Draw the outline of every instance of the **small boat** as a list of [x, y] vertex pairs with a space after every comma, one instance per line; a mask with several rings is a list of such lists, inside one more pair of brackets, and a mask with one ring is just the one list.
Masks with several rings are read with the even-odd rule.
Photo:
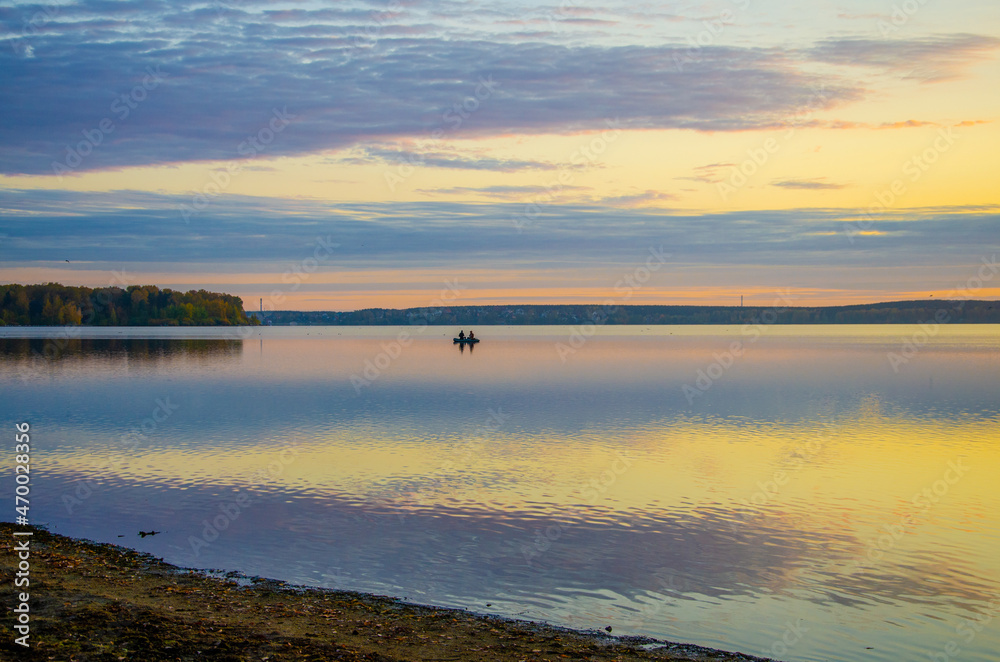
[[481, 340], [478, 338], [457, 338], [453, 338], [453, 343], [468, 344], [474, 344], [479, 342]]

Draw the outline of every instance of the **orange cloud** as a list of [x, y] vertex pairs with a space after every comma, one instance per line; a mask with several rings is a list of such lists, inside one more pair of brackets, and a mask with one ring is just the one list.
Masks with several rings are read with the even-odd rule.
[[937, 123], [928, 121], [910, 119], [905, 121], [885, 122], [879, 124], [860, 122], [837, 120], [816, 123], [815, 126], [833, 129], [901, 129], [928, 126], [941, 126]]
[[884, 123], [875, 128], [884, 129], [890, 129], [909, 128], [925, 126], [937, 126], [937, 124], [933, 122], [921, 121], [910, 119], [905, 121]]

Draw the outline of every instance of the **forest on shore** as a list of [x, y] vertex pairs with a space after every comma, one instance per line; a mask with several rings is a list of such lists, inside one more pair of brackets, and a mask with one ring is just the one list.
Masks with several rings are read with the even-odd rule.
[[258, 321], [245, 315], [241, 297], [202, 290], [182, 292], [151, 285], [95, 288], [66, 286], [56, 283], [34, 285], [0, 284], [0, 326], [44, 326], [67, 325], [104, 326], [211, 326], [256, 325]]

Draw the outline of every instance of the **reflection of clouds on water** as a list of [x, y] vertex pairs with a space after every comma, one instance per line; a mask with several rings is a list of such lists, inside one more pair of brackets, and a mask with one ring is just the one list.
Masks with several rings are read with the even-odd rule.
[[[552, 345], [565, 331], [494, 334], [471, 363], [451, 346], [452, 329], [415, 342], [361, 398], [348, 381], [358, 361], [398, 328], [339, 338], [267, 338], [244, 353], [239, 342], [83, 344], [49, 365], [45, 380], [11, 386], [32, 345], [8, 344], [0, 355], [0, 386], [10, 411], [29, 411], [48, 437], [44, 470], [38, 477], [38, 516], [58, 532], [116, 542], [118, 533], [154, 529], [165, 533], [134, 544], [178, 564], [218, 567], [309, 584], [388, 593], [423, 601], [639, 633], [766, 652], [788, 623], [802, 617], [809, 631], [794, 653], [821, 659], [847, 630], [904, 659], [954, 636], [954, 624], [978, 612], [1000, 585], [992, 560], [998, 540], [995, 435], [998, 415], [996, 337], [927, 349], [900, 375], [884, 362], [885, 340], [897, 337], [895, 328], [874, 340], [769, 336], [690, 409], [678, 386], [726, 341], [724, 336], [593, 337], [573, 361], [562, 365]], [[68, 517], [58, 498], [78, 481], [93, 478], [105, 446], [167, 397], [178, 409]], [[187, 541], [201, 534], [206, 514], [239, 490], [251, 489], [254, 504], [194, 559]], [[287, 446], [298, 452], [278, 473], [261, 475]], [[997, 636], [983, 631], [973, 648], [989, 651]], [[911, 635], [893, 640], [897, 622]]]
[[[863, 573], [852, 572], [852, 562], [864, 553], [865, 541], [847, 531], [839, 532], [811, 527], [809, 511], [769, 513], [732, 527], [733, 511], [716, 506], [689, 513], [620, 517], [611, 512], [580, 512], [575, 519], [566, 519], [560, 539], [528, 567], [517, 544], [528, 532], [552, 522], [540, 506], [537, 512], [470, 512], [464, 509], [418, 507], [397, 518], [390, 508], [374, 518], [372, 506], [342, 498], [272, 494], [258, 497], [251, 520], [237, 521], [211, 548], [203, 550], [197, 564], [344, 588], [375, 590], [391, 586], [459, 606], [501, 595], [531, 606], [536, 616], [574, 605], [577, 610], [593, 609], [592, 599], [618, 615], [616, 622], [652, 633], [680, 601], [704, 605], [729, 601], [744, 602], [765, 596], [854, 609], [907, 605], [909, 609], [974, 610], [998, 590], [998, 585], [957, 552], [938, 547], [901, 551]], [[173, 534], [143, 543], [177, 563], [190, 564], [182, 542], [218, 489], [202, 486], [158, 495], [155, 508], [128, 497], [145, 489], [133, 483], [91, 513], [110, 508], [117, 513], [118, 527], [127, 531], [153, 521]], [[321, 578], [332, 567], [339, 568], [332, 583]], [[603, 592], [599, 599], [590, 594], [598, 588]]]

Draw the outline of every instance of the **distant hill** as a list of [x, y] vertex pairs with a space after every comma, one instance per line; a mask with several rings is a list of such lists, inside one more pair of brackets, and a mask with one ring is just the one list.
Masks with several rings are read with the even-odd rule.
[[587, 323], [612, 324], [720, 324], [727, 325], [752, 323], [775, 324], [907, 324], [938, 322], [943, 323], [1000, 323], [1000, 301], [973, 301], [923, 300], [842, 306], [802, 307], [631, 305], [608, 307], [597, 305], [505, 305], [396, 309], [373, 308], [349, 312], [324, 312], [278, 311], [251, 314], [272, 325], [341, 325], [348, 326], [425, 324], [447, 326], [498, 325], [571, 325]]
[[150, 286], [141, 286], [93, 288], [64, 286], [56, 282], [39, 285], [0, 284], [0, 326], [41, 326], [64, 325], [107, 326], [207, 326], [257, 324], [256, 320], [249, 319], [243, 309], [242, 300], [237, 296], [201, 290], [182, 292]]

